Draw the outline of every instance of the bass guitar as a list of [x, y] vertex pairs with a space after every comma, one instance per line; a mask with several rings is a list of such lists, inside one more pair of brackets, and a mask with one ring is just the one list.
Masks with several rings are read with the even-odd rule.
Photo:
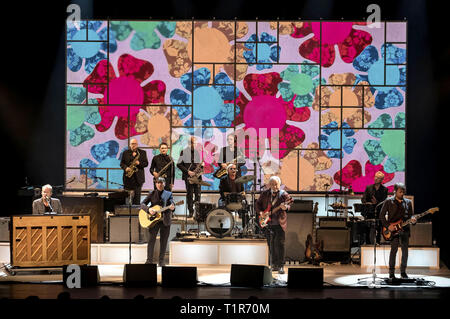
[[321, 252], [323, 245], [323, 240], [318, 243], [314, 243], [313, 237], [314, 238], [316, 238], [316, 217], [318, 210], [318, 204], [316, 201], [313, 212], [312, 235], [308, 233], [307, 238], [305, 244], [305, 259], [314, 264], [318, 263], [322, 258]]
[[[161, 219], [163, 215], [161, 214], [166, 210], [170, 209], [170, 205], [165, 207], [162, 207], [158, 205], [155, 205], [148, 209], [148, 213], [144, 209], [140, 209], [139, 214], [139, 222], [142, 228], [151, 228], [155, 226]], [[183, 204], [185, 202], [182, 200], [173, 204], [176, 206]]]
[[269, 204], [265, 211], [259, 212], [259, 221], [258, 221], [261, 228], [265, 228], [269, 223], [271, 219], [271, 215], [276, 213], [280, 210], [282, 205], [288, 205], [292, 203], [293, 199], [291, 198], [287, 201], [282, 203], [278, 206], [272, 209], [272, 205], [269, 201]]
[[[382, 229], [382, 235], [385, 240], [388, 241], [392, 240], [393, 237], [397, 234], [402, 231], [404, 227], [412, 223], [411, 219], [409, 219], [405, 221], [404, 222], [402, 218], [396, 222], [390, 224], [389, 226], [394, 226], [394, 230], [389, 230], [389, 228], [383, 226]], [[437, 211], [439, 211], [439, 207], [435, 207], [428, 210], [423, 213], [414, 216], [416, 220], [428, 214], [433, 214]]]

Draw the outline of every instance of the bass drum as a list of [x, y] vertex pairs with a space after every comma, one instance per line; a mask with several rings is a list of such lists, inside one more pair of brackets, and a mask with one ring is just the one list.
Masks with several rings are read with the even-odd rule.
[[219, 208], [213, 210], [208, 213], [205, 224], [207, 231], [213, 236], [218, 238], [222, 238], [230, 235], [234, 227], [235, 222], [232, 214], [228, 211], [224, 209]]

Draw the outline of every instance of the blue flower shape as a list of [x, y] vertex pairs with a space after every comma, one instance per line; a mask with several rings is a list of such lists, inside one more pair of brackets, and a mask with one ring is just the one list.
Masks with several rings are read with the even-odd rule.
[[[202, 121], [202, 127], [209, 126], [217, 126], [221, 131], [225, 132], [228, 126], [230, 127], [234, 118], [234, 105], [235, 89], [234, 84], [226, 74], [221, 72], [216, 75], [214, 81], [215, 85], [207, 85], [210, 83], [211, 75], [208, 68], [201, 68], [191, 73], [186, 73], [179, 79], [182, 85], [190, 94], [180, 89], [174, 89], [170, 94], [171, 103], [177, 111], [185, 126], [193, 126], [192, 120], [197, 120]], [[190, 107], [185, 107], [193, 104], [194, 100], [193, 113]], [[236, 88], [236, 96], [240, 94]], [[193, 78], [194, 84], [192, 82]]]
[[[338, 127], [338, 122], [334, 121], [324, 126], [322, 130], [323, 134], [320, 135], [319, 138], [321, 145], [321, 149], [332, 149], [327, 152], [328, 157], [333, 158], [343, 158], [343, 152], [339, 150], [332, 150], [335, 149], [341, 149], [341, 133]], [[343, 131], [342, 138], [343, 149], [347, 154], [351, 154], [355, 145], [358, 142], [355, 138], [349, 138], [355, 134], [354, 129], [351, 129], [349, 124], [343, 121], [342, 127]]]
[[[389, 65], [392, 64], [403, 64], [406, 60], [406, 49], [399, 48], [391, 44], [386, 44], [381, 46], [381, 58], [379, 58], [379, 54], [376, 48], [371, 45], [366, 47], [357, 58], [353, 61], [353, 65], [356, 70], [363, 72], [367, 72], [367, 74], [361, 74], [357, 75], [356, 85], [363, 80], [371, 84], [370, 89], [373, 95], [377, 91], [375, 99], [375, 107], [378, 109], [384, 109], [392, 107], [396, 107], [402, 105], [404, 100], [402, 94], [397, 88], [391, 87], [376, 86], [383, 84], [386, 76], [386, 85], [391, 85], [400, 86], [401, 90], [405, 91], [406, 79], [406, 66]], [[386, 65], [384, 63], [386, 50]]]
[[[256, 63], [270, 63], [268, 64], [257, 64], [256, 69], [260, 70], [273, 68], [271, 62], [277, 62], [281, 51], [281, 47], [276, 44], [277, 41], [275, 37], [266, 33], [267, 32], [262, 32], [260, 42], [256, 34], [252, 34], [249, 38], [245, 45], [248, 50], [244, 51], [243, 55], [245, 59], [250, 66], [254, 65]], [[266, 42], [268, 43], [261, 43]]]
[[[92, 146], [90, 152], [92, 156], [98, 163], [98, 164], [91, 160], [92, 159], [85, 158], [80, 161], [80, 174], [85, 175], [87, 170], [87, 177], [93, 180], [94, 183], [98, 183], [96, 187], [98, 189], [108, 189], [123, 188], [120, 186], [111, 182], [122, 184], [123, 173], [120, 167], [120, 160], [123, 150], [118, 159], [117, 156], [119, 149], [119, 142], [112, 140], [109, 141]], [[108, 175], [106, 168], [119, 168], [110, 170]]]
[[117, 44], [114, 31], [109, 33], [109, 42], [108, 39], [108, 27], [99, 30], [102, 24], [102, 21], [89, 21], [86, 26], [86, 21], [79, 21], [79, 28], [77, 28], [73, 22], [68, 22], [67, 27], [67, 40], [68, 44], [67, 53], [67, 66], [72, 72], [76, 72], [80, 70], [84, 60], [85, 62], [85, 70], [89, 75], [100, 60], [104, 60], [107, 56], [106, 54], [109, 45], [109, 52], [111, 53], [117, 51]]

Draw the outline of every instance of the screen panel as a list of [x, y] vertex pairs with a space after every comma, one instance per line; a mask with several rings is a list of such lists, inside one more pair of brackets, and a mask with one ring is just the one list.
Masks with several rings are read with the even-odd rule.
[[[351, 187], [356, 192], [363, 192], [366, 185], [373, 183], [373, 175], [378, 169], [386, 173], [385, 184], [390, 187], [397, 182], [405, 182], [407, 35], [407, 22], [385, 21], [377, 28], [372, 28], [363, 22], [339, 21], [152, 21], [103, 20], [67, 23], [66, 96], [66, 178], [75, 180], [66, 187], [73, 189], [118, 189], [122, 181], [120, 159], [131, 138], [136, 138], [150, 160], [158, 153], [158, 144], [168, 142], [171, 155], [177, 160], [181, 151], [186, 145], [190, 134], [197, 134], [205, 164], [205, 179], [213, 185], [202, 189], [206, 191], [218, 190], [219, 181], [212, 176], [218, 165], [218, 156], [228, 134], [235, 133], [247, 156], [244, 172], [257, 176], [263, 185], [273, 173], [281, 177], [285, 188], [290, 191], [309, 192], [339, 191]], [[174, 190], [183, 191], [185, 187], [177, 168]], [[152, 177], [147, 168], [144, 190], [153, 188]], [[247, 136], [251, 141], [246, 142], [239, 136]]]

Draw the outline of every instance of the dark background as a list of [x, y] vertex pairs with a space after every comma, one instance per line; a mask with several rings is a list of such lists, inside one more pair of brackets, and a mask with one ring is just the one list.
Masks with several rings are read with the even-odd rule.
[[[292, 19], [357, 20], [364, 20], [370, 15], [365, 10], [371, 2], [381, 6], [381, 20], [408, 20], [407, 139], [407, 193], [415, 196], [416, 213], [421, 212], [431, 207], [439, 206], [441, 210], [431, 218], [434, 224], [433, 235], [441, 249], [441, 259], [449, 264], [449, 248], [447, 244], [448, 216], [444, 206], [448, 168], [445, 164], [447, 146], [442, 138], [446, 119], [444, 111], [450, 90], [449, 66], [450, 50], [447, 34], [448, 30], [448, 13], [435, 1], [334, 1], [316, 0], [290, 2], [281, 0], [270, 2], [242, 0], [238, 1], [194, 1], [183, 0], [137, 1], [73, 1], [81, 6], [81, 19], [149, 19], [213, 19], [235, 19], [288, 20]], [[19, 189], [27, 185], [39, 187], [44, 184], [64, 185], [65, 115], [65, 31], [66, 9], [71, 1], [36, 1], [29, 3], [13, 1], [2, 8], [0, 40], [1, 45], [0, 56], [0, 132], [2, 151], [2, 194], [4, 198], [0, 216], [4, 216], [31, 211], [31, 203], [16, 194]]]

